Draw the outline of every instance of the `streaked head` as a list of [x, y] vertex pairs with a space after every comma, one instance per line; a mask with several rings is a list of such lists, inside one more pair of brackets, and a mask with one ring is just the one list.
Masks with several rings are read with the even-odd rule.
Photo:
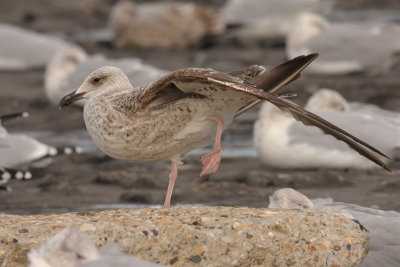
[[106, 90], [113, 90], [126, 89], [132, 87], [131, 83], [125, 73], [121, 69], [114, 67], [110, 66], [106, 66], [98, 69], [93, 72], [87, 77], [79, 88], [71, 93], [65, 96], [60, 100], [59, 105], [61, 107], [67, 106], [73, 103], [78, 100], [83, 99], [88, 99]]

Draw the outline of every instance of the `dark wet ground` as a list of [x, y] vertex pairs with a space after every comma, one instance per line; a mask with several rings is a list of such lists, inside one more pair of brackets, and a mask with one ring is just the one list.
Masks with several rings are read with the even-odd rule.
[[[215, 174], [199, 178], [201, 169], [200, 156], [194, 155], [184, 159], [185, 164], [179, 167], [179, 175], [173, 197], [173, 204], [184, 203], [216, 204], [260, 207], [268, 205], [268, 196], [275, 190], [282, 187], [292, 187], [312, 198], [321, 197], [331, 197], [339, 201], [400, 211], [400, 162], [392, 162], [393, 174], [380, 169], [368, 171], [346, 170], [274, 170], [265, 166], [256, 158], [223, 158], [219, 171]], [[79, 155], [64, 155], [54, 158], [51, 164], [43, 168], [28, 167], [34, 178], [26, 181], [12, 180], [7, 185], [8, 190], [0, 190], [0, 211], [8, 213], [33, 213], [74, 210], [80, 207], [98, 204], [133, 203], [162, 204], [168, 183], [169, 164], [165, 162], [142, 164], [112, 159], [99, 152]], [[253, 64], [275, 65], [285, 61], [283, 42], [276, 40], [267, 40], [245, 43], [220, 37], [187, 49], [171, 51], [160, 49], [115, 51], [109, 43], [86, 42], [81, 44], [89, 53], [103, 53], [111, 57], [136, 56], [143, 58], [144, 62], [170, 70], [189, 66], [210, 67], [222, 70], [230, 70]], [[6, 125], [10, 132], [50, 131], [55, 135], [65, 136], [69, 132], [84, 127], [81, 111], [75, 107], [61, 110], [48, 104], [43, 91], [43, 69], [23, 72], [0, 72], [0, 114], [21, 111], [30, 111], [30, 119], [13, 121]], [[82, 30], [105, 27], [110, 5], [116, 1], [20, 1], [0, 1], [0, 10], [8, 10], [0, 13], [0, 21], [13, 23], [44, 32], [62, 32], [72, 33]], [[400, 66], [383, 75], [366, 75], [358, 74], [335, 77], [316, 77], [304, 76], [285, 90], [300, 93], [295, 102], [303, 104], [313, 91], [321, 87], [333, 88], [341, 92], [348, 100], [372, 103], [391, 110], [400, 111]], [[340, 1], [339, 7], [346, 9], [369, 8], [400, 8], [399, 1], [359, 1]], [[253, 110], [246, 117], [231, 125], [226, 134], [236, 133], [251, 139], [252, 123], [257, 111]], [[207, 1], [219, 3], [224, 1]], [[75, 14], [72, 19], [71, 12]]]

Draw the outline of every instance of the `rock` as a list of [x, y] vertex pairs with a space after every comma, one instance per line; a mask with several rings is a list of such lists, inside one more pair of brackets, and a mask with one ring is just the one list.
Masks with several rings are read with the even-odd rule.
[[397, 266], [400, 261], [400, 230], [398, 226], [400, 222], [400, 213], [395, 211], [390, 211], [378, 210], [379, 207], [371, 208], [356, 205], [351, 203], [335, 202], [330, 198], [319, 198], [311, 200], [300, 192], [290, 188], [284, 188], [276, 190], [270, 198], [269, 208], [293, 208], [302, 207], [344, 216], [349, 218], [359, 225], [361, 229], [367, 226], [371, 234], [371, 242], [368, 256], [362, 262], [361, 267], [392, 266]]
[[256, 209], [241, 207], [176, 207], [171, 209], [111, 210], [99, 212], [86, 212], [24, 216], [10, 215], [0, 216], [0, 265], [15, 266], [27, 266], [26, 254], [31, 248], [36, 249], [52, 236], [63, 229], [72, 226], [86, 233], [98, 248], [108, 241], [115, 241], [123, 252], [149, 261], [176, 266], [237, 266], [252, 265], [275, 266], [356, 266], [361, 262], [368, 252], [370, 241], [370, 233], [366, 228], [343, 216], [308, 210]]

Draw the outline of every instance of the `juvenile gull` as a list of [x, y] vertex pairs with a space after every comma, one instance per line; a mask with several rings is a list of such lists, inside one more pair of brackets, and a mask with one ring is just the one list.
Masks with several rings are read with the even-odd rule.
[[[281, 111], [270, 103], [264, 103], [259, 113], [259, 117], [254, 126], [254, 145], [261, 160], [268, 165], [279, 168], [337, 168], [342, 169], [346, 168], [367, 169], [377, 166], [363, 157], [362, 157], [343, 143], [339, 142], [330, 136], [324, 134], [321, 130], [314, 127], [304, 127], [298, 122]], [[329, 121], [345, 129], [352, 134], [361, 138], [370, 144], [376, 147], [389, 156], [394, 158], [398, 157], [400, 146], [400, 113], [381, 109], [375, 105], [352, 102], [348, 103], [338, 92], [328, 89], [319, 89], [308, 101], [304, 109], [309, 110]], [[271, 143], [271, 139], [276, 141]]]
[[170, 207], [170, 201], [177, 174], [177, 163], [188, 151], [207, 145], [215, 138], [213, 151], [202, 157], [203, 170], [200, 175], [215, 173], [220, 163], [221, 135], [225, 126], [231, 123], [234, 117], [242, 113], [255, 103], [265, 100], [292, 114], [304, 123], [318, 126], [328, 133], [347, 143], [360, 153], [384, 168], [390, 170], [388, 166], [376, 156], [368, 148], [384, 156], [381, 152], [321, 118], [279, 97], [275, 91], [300, 76], [300, 72], [319, 55], [312, 54], [307, 56], [300, 56], [267, 71], [261, 67], [254, 66], [228, 74], [210, 69], [188, 68], [175, 71], [143, 87], [133, 88], [127, 76], [120, 69], [113, 67], [103, 67], [90, 74], [78, 89], [60, 100], [60, 107], [66, 106], [80, 99], [87, 99], [84, 109], [84, 118], [87, 129], [94, 141], [101, 150], [112, 157], [141, 162], [148, 162], [166, 160], [171, 161], [171, 173], [164, 207]]

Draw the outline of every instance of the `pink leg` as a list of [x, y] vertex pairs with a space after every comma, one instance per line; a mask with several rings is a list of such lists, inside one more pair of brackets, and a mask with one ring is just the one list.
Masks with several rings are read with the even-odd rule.
[[169, 175], [169, 183], [165, 200], [164, 204], [164, 208], [171, 208], [170, 203], [175, 182], [177, 178], [178, 173], [177, 172], [177, 164], [175, 161], [171, 161], [171, 171]]
[[210, 117], [209, 119], [214, 120], [217, 122], [217, 129], [215, 141], [214, 145], [213, 150], [212, 152], [208, 154], [203, 156], [201, 159], [201, 161], [203, 165], [203, 169], [200, 175], [201, 176], [205, 175], [206, 174], [212, 174], [216, 172], [219, 166], [221, 159], [220, 152], [223, 148], [220, 143], [224, 124], [224, 120], [222, 116], [218, 116], [214, 117]]

